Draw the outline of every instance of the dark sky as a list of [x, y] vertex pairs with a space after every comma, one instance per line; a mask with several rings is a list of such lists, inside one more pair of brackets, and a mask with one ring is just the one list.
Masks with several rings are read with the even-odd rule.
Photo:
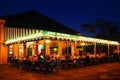
[[4, 0], [0, 1], [0, 15], [10, 14], [14, 14], [18, 13], [23, 12], [34, 9], [57, 21], [80, 32], [82, 32], [81, 34], [87, 36], [87, 34], [83, 33], [81, 30], [79, 26], [81, 25], [79, 24], [90, 23], [95, 23], [95, 20], [98, 18], [102, 18], [109, 21], [116, 21], [120, 22], [120, 0]]

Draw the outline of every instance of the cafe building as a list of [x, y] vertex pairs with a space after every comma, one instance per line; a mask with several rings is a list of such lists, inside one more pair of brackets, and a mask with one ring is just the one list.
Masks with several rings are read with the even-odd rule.
[[[40, 13], [36, 11], [32, 10], [32, 11], [25, 12], [13, 15], [8, 15], [0, 17], [0, 64], [6, 64], [7, 62], [7, 58], [10, 56], [12, 56], [16, 58], [21, 59], [25, 56], [30, 55], [28, 56], [36, 55], [40, 54], [43, 50], [44, 52], [44, 56], [49, 55], [54, 55], [61, 56], [65, 54], [75, 55], [73, 54], [82, 55], [86, 53], [86, 51], [85, 50], [89, 51], [90, 49], [92, 54], [96, 54], [99, 52], [98, 49], [98, 45], [105, 45], [107, 50], [106, 51], [107, 55], [108, 53], [108, 58], [109, 60], [111, 51], [113, 52], [117, 51], [119, 56], [119, 44], [117, 41], [113, 41], [100, 39], [93, 38], [81, 36], [77, 31], [73, 30], [62, 24]], [[85, 46], [91, 46], [91, 48], [89, 49], [85, 49]]]

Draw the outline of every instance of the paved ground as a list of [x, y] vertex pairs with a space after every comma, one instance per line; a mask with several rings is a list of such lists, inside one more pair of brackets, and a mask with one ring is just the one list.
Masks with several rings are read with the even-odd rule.
[[8, 65], [0, 65], [0, 80], [120, 80], [120, 62], [111, 62], [113, 63], [109, 63], [97, 65], [84, 67], [68, 70], [60, 70], [56, 72], [45, 74], [38, 72], [28, 72], [24, 70], [15, 68], [16, 67], [12, 67]]

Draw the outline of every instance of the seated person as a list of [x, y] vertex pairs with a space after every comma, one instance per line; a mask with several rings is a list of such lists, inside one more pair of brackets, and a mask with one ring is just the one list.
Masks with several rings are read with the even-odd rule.
[[38, 54], [38, 59], [39, 61], [43, 61], [44, 59], [44, 58], [43, 54]]
[[85, 64], [88, 65], [90, 62], [90, 53], [89, 52], [87, 53], [85, 58], [86, 62]]

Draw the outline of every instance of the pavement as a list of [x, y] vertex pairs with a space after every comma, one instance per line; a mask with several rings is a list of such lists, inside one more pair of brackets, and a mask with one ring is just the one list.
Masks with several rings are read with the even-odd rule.
[[54, 71], [51, 73], [42, 73], [38, 71], [34, 72], [30, 71], [26, 71], [22, 69], [19, 69], [15, 67], [8, 65], [0, 65], [0, 80], [120, 80], [120, 62], [110, 62], [112, 63], [107, 63], [103, 64], [95, 65], [83, 67], [70, 69], [68, 70], [62, 70]]

